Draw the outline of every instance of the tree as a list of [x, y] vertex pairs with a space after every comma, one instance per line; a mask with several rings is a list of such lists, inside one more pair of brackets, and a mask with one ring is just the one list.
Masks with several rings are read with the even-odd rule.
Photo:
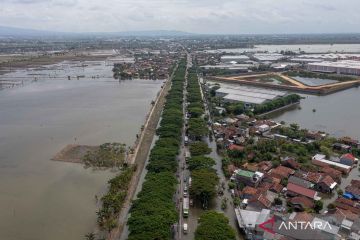
[[236, 239], [235, 235], [235, 231], [229, 225], [229, 221], [227, 217], [226, 218], [224, 214], [213, 211], [207, 211], [201, 215], [199, 222], [199, 226], [197, 228], [195, 232], [195, 240], [232, 240]]
[[188, 162], [188, 167], [190, 171], [197, 170], [197, 169], [210, 168], [216, 164], [215, 160], [209, 157], [201, 156], [193, 156], [195, 157], [191, 157]]
[[189, 125], [188, 132], [190, 136], [194, 139], [200, 139], [204, 136], [208, 135], [208, 128], [205, 122], [202, 118], [191, 118], [189, 121]]
[[319, 213], [323, 208], [323, 202], [320, 200], [315, 200], [314, 203], [315, 204], [314, 209], [316, 212], [317, 213]]
[[92, 232], [87, 234], [86, 233], [85, 238], [87, 240], [95, 240], [96, 235]]
[[192, 156], [197, 156], [202, 155], [209, 154], [211, 153], [211, 149], [209, 148], [207, 144], [201, 141], [198, 141], [190, 143], [190, 152]]
[[192, 177], [192, 185], [190, 191], [191, 195], [196, 197], [195, 198], [201, 201], [203, 208], [207, 208], [208, 204], [212, 198], [216, 195], [216, 186], [218, 183], [218, 177], [214, 169], [199, 169], [201, 170], [196, 170], [192, 171], [191, 175]]

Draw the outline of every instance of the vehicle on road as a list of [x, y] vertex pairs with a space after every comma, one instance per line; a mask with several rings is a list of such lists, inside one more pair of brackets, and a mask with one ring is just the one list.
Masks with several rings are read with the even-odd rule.
[[187, 234], [188, 232], [188, 225], [189, 224], [185, 223], [183, 225], [183, 230], [184, 234]]
[[184, 218], [187, 218], [189, 215], [189, 197], [188, 199], [187, 197], [183, 199], [183, 214]]

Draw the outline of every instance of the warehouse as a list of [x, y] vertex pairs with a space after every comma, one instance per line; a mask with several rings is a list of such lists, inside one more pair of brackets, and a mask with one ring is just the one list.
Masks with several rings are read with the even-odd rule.
[[310, 71], [318, 72], [331, 73], [344, 74], [355, 75], [359, 75], [360, 77], [360, 61], [346, 60], [342, 60], [344, 61], [330, 62], [326, 61], [313, 63], [308, 63], [307, 68]]
[[244, 55], [223, 55], [225, 56], [221, 56], [221, 62], [226, 63], [230, 63], [234, 62], [238, 63], [245, 62], [249, 60], [250, 60], [248, 56]]
[[222, 85], [216, 92], [216, 96], [223, 98], [227, 102], [242, 102], [249, 106], [252, 105], [256, 105], [264, 103], [267, 101], [273, 100], [279, 97], [285, 96], [287, 93], [285, 92], [267, 89], [258, 88], [246, 86], [235, 86], [231, 87]]

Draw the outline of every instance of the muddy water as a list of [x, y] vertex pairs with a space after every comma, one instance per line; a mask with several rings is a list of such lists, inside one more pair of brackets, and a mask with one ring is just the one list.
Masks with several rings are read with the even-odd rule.
[[[99, 144], [110, 141], [124, 142], [129, 145], [133, 143], [149, 109], [151, 101], [160, 89], [163, 81], [137, 80], [117, 82], [111, 79], [111, 68], [101, 62], [82, 64], [72, 62], [36, 69], [18, 71], [1, 77], [11, 79], [21, 79], [25, 82], [23, 86], [0, 91], [0, 239], [13, 240], [40, 240], [44, 239], [59, 240], [74, 240], [83, 239], [84, 234], [92, 230], [96, 223], [96, 205], [95, 196], [104, 191], [107, 181], [114, 173], [107, 171], [94, 171], [90, 169], [84, 169], [81, 165], [50, 161], [51, 157], [68, 143], [91, 144]], [[67, 80], [69, 76], [84, 75], [80, 80]]]
[[360, 111], [358, 106], [360, 102], [360, 88], [353, 88], [325, 96], [303, 95], [306, 98], [301, 100], [300, 109], [296, 107], [291, 110], [287, 110], [283, 112], [275, 113], [268, 116], [278, 121], [284, 121], [288, 123], [298, 123], [303, 128], [327, 132], [337, 137], [348, 136], [358, 139], [360, 139], [360, 126], [359, 128]]

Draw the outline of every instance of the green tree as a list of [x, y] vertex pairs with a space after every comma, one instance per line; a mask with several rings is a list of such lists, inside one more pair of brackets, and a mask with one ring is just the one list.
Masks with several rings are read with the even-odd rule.
[[314, 209], [316, 213], [319, 213], [323, 208], [323, 202], [320, 200], [315, 200], [314, 203], [315, 204]]
[[201, 155], [210, 154], [211, 152], [211, 150], [205, 142], [199, 141], [194, 142], [190, 143], [190, 152], [192, 156], [197, 156]]
[[235, 231], [229, 226], [229, 222], [228, 218], [224, 216], [224, 214], [213, 211], [207, 211], [201, 215], [199, 222], [199, 226], [197, 228], [195, 232], [195, 240], [232, 240], [236, 239], [235, 235]]
[[218, 183], [218, 177], [214, 169], [199, 169], [201, 170], [196, 170], [192, 171], [191, 175], [192, 177], [192, 185], [190, 191], [191, 195], [196, 197], [195, 198], [201, 201], [203, 208], [205, 208], [206, 209], [210, 201], [216, 194], [216, 186]]
[[210, 168], [216, 164], [215, 160], [209, 157], [201, 156], [201, 155], [199, 156], [195, 156], [190, 158], [188, 162], [188, 167], [190, 171], [197, 170], [197, 169]]

